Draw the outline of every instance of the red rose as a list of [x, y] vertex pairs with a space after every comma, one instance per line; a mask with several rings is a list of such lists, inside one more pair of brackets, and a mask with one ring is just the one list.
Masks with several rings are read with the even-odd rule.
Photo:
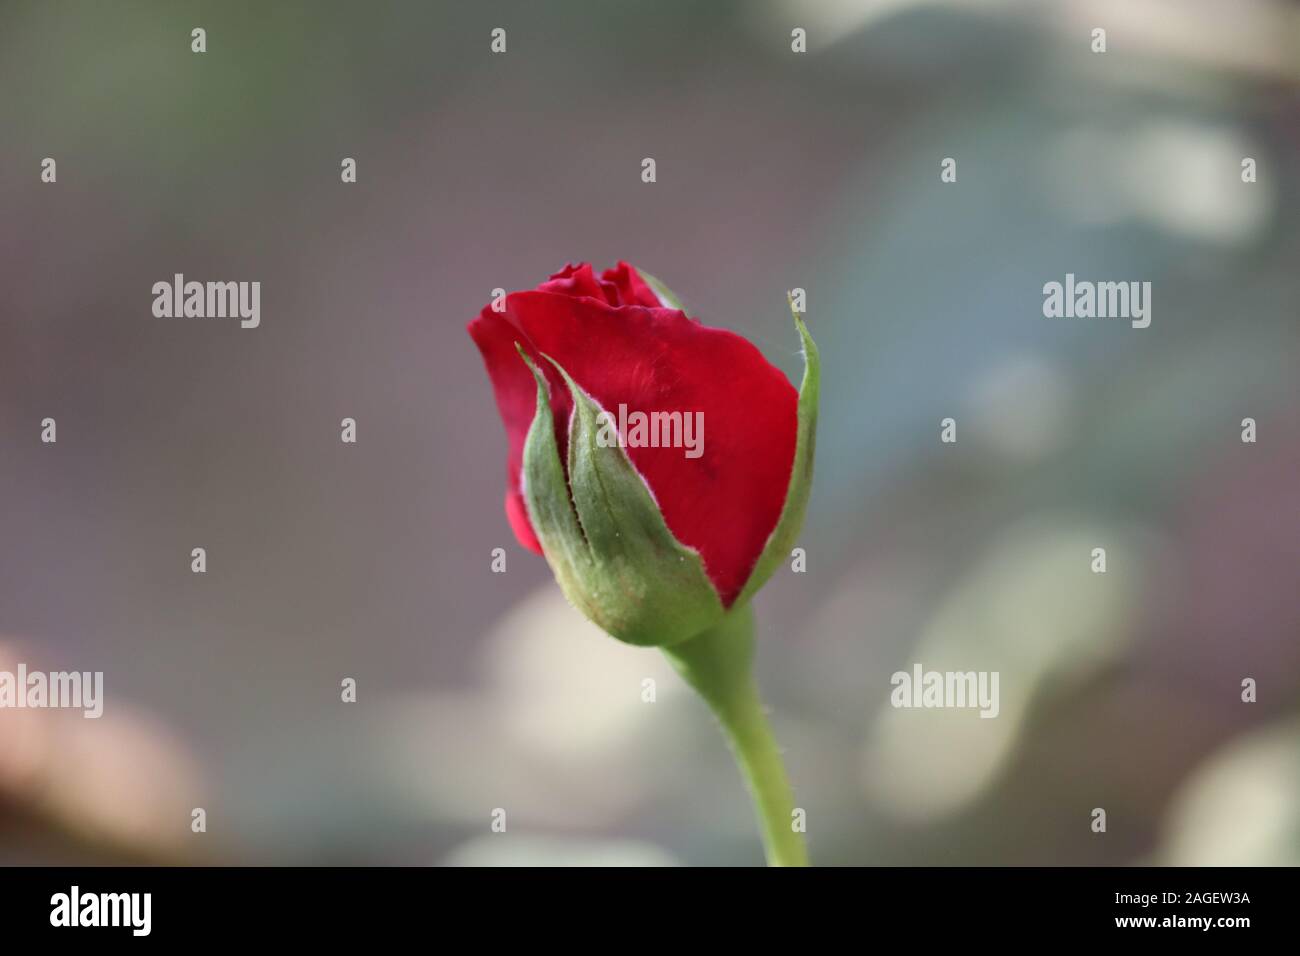
[[751, 673], [755, 633], [749, 599], [787, 555], [801, 527], [811, 481], [819, 382], [818, 352], [800, 317], [794, 318], [804, 346], [805, 372], [799, 393], [745, 338], [689, 319], [662, 282], [621, 262], [597, 278], [588, 265], [570, 265], [533, 291], [517, 292], [484, 309], [468, 327], [485, 360], [509, 441], [506, 512], [521, 544], [544, 554], [567, 598], [605, 631], [628, 643], [661, 647], [674, 668], [708, 703], [727, 732], [754, 797], [770, 864], [807, 865], [807, 854], [788, 782]]
[[[467, 327], [484, 358], [508, 437], [506, 514], [521, 544], [556, 561], [544, 547], [524, 493], [525, 444], [542, 399], [549, 403], [560, 462], [571, 462], [570, 436], [576, 422], [574, 395], [582, 394], [614, 420], [620, 412], [679, 413], [703, 424], [700, 448], [638, 446], [634, 437], [622, 449], [650, 493], [672, 538], [697, 555], [723, 609], [730, 609], [744, 591], [746, 598], [772, 570], [754, 573], [783, 516], [791, 490], [801, 426], [800, 394], [751, 342], [730, 331], [706, 327], [674, 306], [675, 298], [657, 281], [622, 262], [597, 278], [588, 264], [570, 265], [533, 290], [507, 295], [502, 312], [487, 306]], [[544, 377], [546, 386], [541, 400], [534, 370]], [[802, 519], [803, 501], [797, 501], [791, 518]], [[589, 523], [579, 510], [577, 528]]]

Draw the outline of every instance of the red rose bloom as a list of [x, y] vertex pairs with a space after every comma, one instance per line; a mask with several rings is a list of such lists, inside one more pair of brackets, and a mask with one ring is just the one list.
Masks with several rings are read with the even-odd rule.
[[626, 447], [628, 458], [648, 487], [670, 532], [680, 543], [696, 551], [724, 607], [730, 607], [743, 590], [782, 515], [791, 483], [799, 424], [799, 395], [786, 378], [747, 339], [729, 331], [706, 327], [665, 302], [632, 266], [622, 262], [597, 277], [588, 264], [570, 265], [533, 290], [507, 295], [502, 313], [487, 307], [467, 326], [484, 359], [508, 437], [506, 514], [521, 545], [542, 554], [521, 489], [525, 440], [537, 409], [538, 385], [518, 351], [522, 349], [546, 378], [561, 461], [567, 450], [574, 400], [556, 364], [601, 408], [616, 416], [620, 405], [631, 411], [703, 413], [703, 454], [688, 458], [680, 447]]

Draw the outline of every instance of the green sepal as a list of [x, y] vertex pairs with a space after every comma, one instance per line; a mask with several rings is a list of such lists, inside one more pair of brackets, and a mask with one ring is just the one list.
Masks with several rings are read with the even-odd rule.
[[705, 572], [699, 553], [679, 542], [668, 529], [651, 492], [621, 446], [598, 444], [600, 407], [570, 377], [560, 365], [547, 356], [566, 382], [575, 406], [569, 429], [567, 482], [556, 439], [546, 379], [520, 347], [521, 354], [538, 384], [536, 412], [524, 445], [523, 494], [533, 528], [565, 596], [592, 621], [616, 638], [640, 646], [670, 646], [714, 626], [726, 614], [720, 599]]
[[797, 409], [797, 438], [793, 465], [785, 502], [780, 517], [733, 608], [743, 606], [770, 578], [779, 564], [788, 558], [802, 528], [811, 489], [814, 465], [820, 380], [820, 363], [818, 349], [802, 319], [791, 304], [791, 309], [802, 343], [805, 365]]
[[641, 269], [636, 269], [642, 279], [651, 289], [666, 307], [684, 312], [685, 310], [681, 300], [668, 286], [659, 279]]

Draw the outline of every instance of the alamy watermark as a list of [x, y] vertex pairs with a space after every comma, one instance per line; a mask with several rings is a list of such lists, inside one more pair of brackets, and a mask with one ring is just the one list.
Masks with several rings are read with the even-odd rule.
[[891, 675], [890, 683], [894, 688], [890, 697], [891, 705], [896, 708], [923, 708], [927, 709], [962, 708], [978, 708], [980, 718], [995, 718], [1000, 713], [999, 688], [1000, 673], [996, 671], [925, 671], [920, 663], [915, 663], [911, 672], [899, 671]]
[[629, 411], [626, 404], [619, 404], [617, 417], [611, 412], [602, 410], [596, 418], [600, 426], [596, 439], [599, 447], [652, 448], [682, 448], [687, 459], [699, 459], [704, 451], [704, 411], [686, 412], [657, 412]]
[[97, 927], [114, 927], [131, 928], [133, 936], [140, 937], [151, 935], [151, 893], [100, 893], [82, 892], [79, 886], [73, 885], [67, 893], [56, 893], [51, 898], [50, 926], [58, 928]]
[[99, 718], [103, 713], [103, 672], [52, 672], [28, 671], [26, 663], [18, 663], [16, 672], [0, 670], [0, 708], [25, 709], [82, 709], [84, 718]]
[[1125, 282], [1077, 280], [1073, 273], [1067, 273], [1064, 283], [1051, 281], [1043, 286], [1044, 303], [1042, 309], [1044, 316], [1050, 318], [1115, 318], [1130, 319], [1132, 328], [1147, 328], [1151, 323], [1151, 282]]
[[171, 282], [160, 281], [151, 286], [154, 297], [152, 311], [156, 318], [241, 318], [241, 328], [257, 328], [260, 324], [260, 281], [186, 281], [183, 274], [177, 272]]

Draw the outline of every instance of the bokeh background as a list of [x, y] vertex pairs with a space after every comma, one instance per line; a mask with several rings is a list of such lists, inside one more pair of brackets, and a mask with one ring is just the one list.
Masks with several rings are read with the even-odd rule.
[[[106, 716], [0, 710], [0, 862], [488, 863], [757, 864], [762, 856], [741, 783], [712, 719], [657, 655], [604, 638], [564, 604], [544, 563], [515, 544], [501, 510], [505, 441], [466, 323], [498, 288], [528, 288], [570, 260], [635, 262], [673, 285], [696, 317], [746, 334], [797, 381], [801, 366], [784, 291], [803, 286], [825, 365], [817, 473], [806, 531], [807, 574], [780, 572], [759, 597], [759, 673], [820, 864], [1279, 864], [1300, 862], [1300, 323], [1296, 320], [1300, 244], [1300, 6], [1275, 0], [1080, 0], [1076, 2], [237, 3], [9, 2], [0, 19], [0, 668], [104, 670]], [[928, 668], [1001, 671], [1001, 715], [891, 710], [889, 676], [919, 661]], [[197, 279], [262, 281], [262, 325], [152, 318], [150, 286], [178, 272]], [[1154, 284], [1152, 323], [1043, 319], [1041, 287], [1065, 274]], [[357, 158], [359, 183], [340, 183], [341, 158]], [[508, 53], [489, 54], [489, 31], [507, 29]], [[358, 444], [339, 442], [342, 417], [358, 420]], [[958, 419], [958, 443], [939, 443], [943, 417]], [[958, 183], [939, 182], [942, 158], [958, 159]], [[58, 420], [58, 444], [39, 443], [44, 417]], [[194, 546], [208, 549], [208, 573], [190, 573]], [[45, 156], [57, 158], [58, 184], [39, 182]], [[207, 810], [207, 834], [190, 833], [191, 808]], [[507, 549], [508, 573], [490, 573], [492, 548]], [[1259, 442], [1241, 443], [1242, 417], [1257, 419]], [[193, 27], [207, 29], [208, 53], [190, 53]], [[792, 28], [808, 30], [808, 53], [790, 52]], [[1108, 573], [1090, 573], [1095, 546], [1108, 549]], [[1092, 28], [1107, 29], [1108, 53], [1090, 52]], [[340, 702], [342, 678], [357, 679], [357, 703]], [[1258, 183], [1240, 181], [1245, 156], [1258, 160]], [[639, 181], [645, 156], [657, 159], [657, 183]], [[508, 810], [507, 834], [488, 829], [496, 807]], [[1241, 702], [1243, 678], [1258, 680], [1258, 702]], [[1091, 832], [1094, 807], [1108, 811], [1108, 832]], [[643, 678], [658, 680], [658, 700], [642, 702]]]

